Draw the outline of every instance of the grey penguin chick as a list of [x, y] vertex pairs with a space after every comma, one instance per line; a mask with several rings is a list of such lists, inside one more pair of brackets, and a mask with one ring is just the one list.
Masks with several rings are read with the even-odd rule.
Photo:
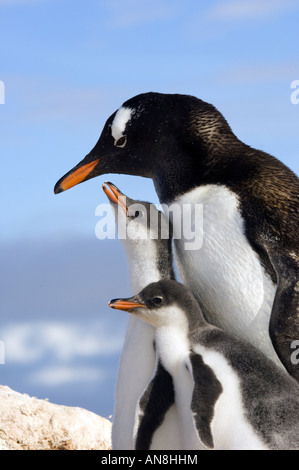
[[[221, 450], [299, 450], [299, 388], [297, 382], [284, 370], [277, 366], [256, 348], [239, 338], [211, 325], [206, 321], [196, 300], [187, 287], [175, 281], [160, 281], [151, 284], [131, 298], [110, 300], [109, 306], [115, 309], [125, 310], [156, 328], [155, 339], [156, 349], [162, 364], [172, 377], [174, 385], [174, 399], [179, 409], [180, 425], [185, 436], [185, 449], [203, 448]], [[135, 441], [136, 449], [149, 449], [153, 432], [161, 425], [167, 406], [159, 401], [161, 387], [158, 369], [140, 400], [135, 423]]]
[[[147, 202], [134, 200], [125, 195], [112, 183], [106, 182], [103, 189], [111, 204], [117, 224], [118, 235], [124, 247], [127, 256], [132, 292], [137, 293], [148, 284], [163, 279], [175, 279], [172, 260], [172, 246], [171, 227], [166, 216], [152, 204]], [[115, 396], [115, 403], [112, 430], [112, 445], [114, 450], [126, 450], [134, 448], [133, 435], [136, 406], [155, 370], [156, 356], [154, 346], [154, 327], [135, 317], [130, 317], [119, 364]], [[163, 424], [154, 435], [151, 444], [151, 449], [178, 450], [182, 449], [182, 438], [178, 425], [177, 411], [173, 399], [173, 386], [171, 378], [161, 364], [159, 368], [163, 385], [160, 398], [172, 403], [169, 409]]]
[[[98, 141], [89, 154], [55, 184], [55, 193], [59, 193], [100, 174], [117, 173], [136, 175], [152, 179], [161, 204], [166, 205], [173, 220], [174, 231], [181, 230], [182, 236], [174, 239], [176, 261], [182, 280], [191, 290], [200, 304], [207, 319], [213, 324], [250, 342], [278, 364], [282, 364], [299, 382], [299, 366], [291, 360], [292, 346], [299, 337], [299, 178], [279, 160], [266, 152], [252, 148], [238, 139], [221, 113], [211, 104], [190, 95], [154, 93], [139, 94], [128, 100], [108, 118]], [[184, 230], [187, 224], [184, 217], [174, 218], [171, 209], [174, 205], [180, 208], [203, 206], [203, 219], [194, 209], [190, 224], [195, 236], [193, 249]]]

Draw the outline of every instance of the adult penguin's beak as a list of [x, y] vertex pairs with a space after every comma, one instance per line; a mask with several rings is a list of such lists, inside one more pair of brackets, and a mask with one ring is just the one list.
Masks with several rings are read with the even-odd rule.
[[78, 164], [61, 178], [59, 180], [56, 184], [54, 188], [54, 193], [57, 194], [71, 188], [72, 187], [97, 175], [97, 167], [101, 159], [102, 158], [95, 158], [88, 161], [87, 157]]

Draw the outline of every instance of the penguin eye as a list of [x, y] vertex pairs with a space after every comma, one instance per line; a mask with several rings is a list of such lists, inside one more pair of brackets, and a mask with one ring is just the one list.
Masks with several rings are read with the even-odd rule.
[[115, 141], [114, 145], [118, 147], [122, 147], [121, 148], [125, 147], [126, 143], [127, 143], [127, 139], [126, 135], [125, 135], [121, 137], [116, 141]]
[[162, 302], [163, 298], [162, 300], [162, 297], [154, 297], [152, 300], [153, 305], [156, 307], [160, 306]]
[[134, 211], [132, 208], [129, 212], [129, 217], [132, 219], [139, 218], [137, 217], [142, 216], [142, 212], [138, 210]]

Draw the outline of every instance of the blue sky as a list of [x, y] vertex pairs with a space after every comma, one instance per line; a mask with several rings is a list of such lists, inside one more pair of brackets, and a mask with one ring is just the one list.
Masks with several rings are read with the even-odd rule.
[[298, 146], [299, 105], [291, 103], [291, 81], [299, 80], [298, 33], [299, 3], [291, 0], [215, 0], [211, 1], [187, 0], [88, 0], [84, 2], [65, 0], [0, 0], [0, 80], [5, 84], [5, 104], [0, 104], [0, 136], [2, 175], [1, 186], [1, 297], [0, 340], [4, 341], [6, 349], [6, 365], [0, 365], [0, 383], [39, 397], [66, 404], [82, 406], [107, 416], [112, 413], [114, 384], [118, 359], [126, 322], [126, 315], [113, 312], [106, 306], [110, 298], [130, 294], [126, 262], [119, 240], [98, 240], [95, 235], [97, 205], [106, 201], [100, 185], [108, 178], [130, 197], [158, 202], [152, 182], [141, 178], [118, 175], [100, 176], [55, 197], [52, 190], [56, 181], [88, 153], [95, 143], [107, 118], [127, 99], [139, 93], [149, 91], [192, 94], [215, 105], [224, 115], [238, 137], [248, 144], [273, 154], [299, 175]]

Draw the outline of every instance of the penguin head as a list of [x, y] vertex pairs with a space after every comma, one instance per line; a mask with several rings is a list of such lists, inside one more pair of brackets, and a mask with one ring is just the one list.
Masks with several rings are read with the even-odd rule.
[[97, 143], [87, 156], [61, 178], [55, 185], [54, 192], [59, 193], [98, 175], [110, 173], [118, 173], [142, 176], [154, 179], [158, 178], [163, 179], [172, 165], [177, 170], [180, 162], [180, 172], [184, 172], [184, 168], [190, 169], [194, 151], [202, 159], [211, 140], [217, 141], [217, 136], [222, 136], [230, 129], [222, 115], [211, 105], [194, 97], [187, 95], [154, 93], [150, 92], [138, 95], [128, 100], [108, 118]]
[[134, 244], [135, 247], [138, 243], [144, 245], [144, 240], [158, 240], [162, 244], [164, 239], [165, 246], [169, 243], [165, 241], [172, 237], [172, 229], [169, 221], [164, 213], [157, 209], [155, 205], [144, 201], [135, 200], [130, 198], [124, 194], [113, 184], [109, 182], [105, 182], [102, 186], [104, 192], [109, 200], [114, 213], [119, 232], [124, 243]]
[[162, 280], [148, 285], [138, 294], [130, 298], [114, 299], [109, 302], [109, 306], [115, 309], [124, 310], [134, 315], [158, 328], [166, 326], [174, 326], [186, 328], [187, 323], [192, 330], [195, 326], [193, 323], [196, 318], [196, 326], [207, 325], [198, 304], [190, 291], [184, 285], [172, 280]]

